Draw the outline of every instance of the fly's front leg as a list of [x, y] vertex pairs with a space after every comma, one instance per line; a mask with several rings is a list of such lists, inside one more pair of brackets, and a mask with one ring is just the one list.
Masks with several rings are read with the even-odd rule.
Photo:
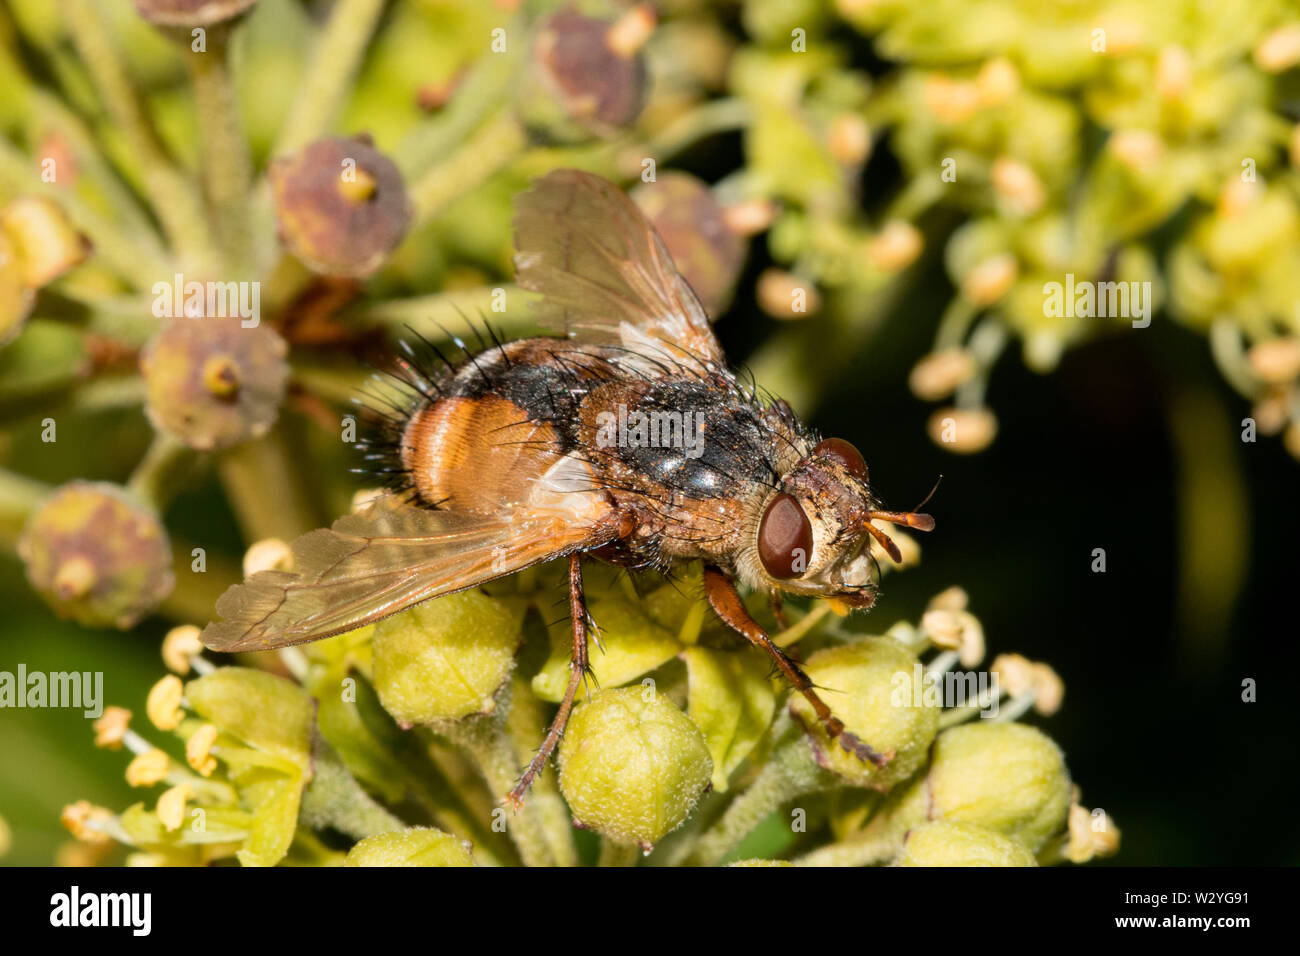
[[873, 765], [883, 766], [893, 757], [892, 753], [879, 753], [848, 731], [814, 690], [812, 682], [793, 660], [778, 647], [748, 612], [732, 579], [717, 567], [706, 566], [703, 573], [704, 588], [711, 605], [723, 622], [770, 655], [781, 672], [794, 688], [806, 698], [831, 738], [837, 741], [844, 750]]
[[522, 806], [523, 799], [532, 782], [543, 769], [562, 736], [573, 707], [578, 689], [588, 668], [587, 624], [588, 614], [585, 603], [580, 555], [576, 553], [569, 557], [569, 600], [572, 630], [571, 672], [564, 697], [540, 748], [506, 799], [515, 810]]

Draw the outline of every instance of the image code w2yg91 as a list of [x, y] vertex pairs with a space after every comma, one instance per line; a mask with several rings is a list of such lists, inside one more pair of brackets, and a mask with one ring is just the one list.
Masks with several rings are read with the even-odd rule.
[[[1015, 891], [1058, 901], [1070, 922], [1110, 931], [1247, 929], [1262, 897], [1241, 874], [1180, 868], [1295, 864], [1300, 828], [1272, 812], [1297, 784], [1293, 710], [1278, 683], [1298, 663], [1292, 612], [1300, 436], [1300, 11], [1291, 0], [1030, 3], [1013, 0], [0, 0], [0, 700], [0, 864], [100, 871], [53, 883], [40, 923], [148, 934], [175, 882], [103, 882], [121, 867], [294, 867], [274, 884], [304, 894], [305, 867], [1058, 868]], [[866, 875], [837, 877], [848, 892], [908, 885]]]

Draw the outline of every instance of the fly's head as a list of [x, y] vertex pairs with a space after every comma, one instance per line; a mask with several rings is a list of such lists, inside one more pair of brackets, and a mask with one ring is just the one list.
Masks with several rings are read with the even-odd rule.
[[870, 490], [866, 464], [855, 446], [841, 439], [826, 439], [784, 475], [755, 514], [745, 535], [747, 543], [738, 557], [738, 570], [750, 584], [770, 590], [833, 598], [852, 608], [870, 607], [876, 596], [869, 542], [874, 538], [896, 561], [901, 559], [897, 546], [873, 521], [884, 521], [924, 531], [933, 529], [933, 518], [922, 513], [882, 511]]

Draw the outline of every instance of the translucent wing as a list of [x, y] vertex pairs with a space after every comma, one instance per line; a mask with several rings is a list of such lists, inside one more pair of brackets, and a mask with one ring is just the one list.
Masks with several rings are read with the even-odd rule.
[[223, 593], [215, 609], [225, 620], [209, 624], [200, 637], [207, 647], [222, 651], [258, 650], [297, 644], [355, 629], [430, 598], [472, 587], [578, 549], [603, 543], [589, 524], [582, 526], [555, 509], [493, 518], [413, 507], [391, 497], [380, 499], [363, 512], [342, 517], [330, 528], [313, 531], [293, 541], [294, 572], [261, 571]]
[[725, 359], [709, 325], [707, 315], [689, 285], [679, 273], [651, 223], [618, 187], [598, 176], [571, 168], [549, 172], [516, 201], [514, 224], [517, 280], [524, 288], [544, 295], [548, 321], [572, 336], [595, 343], [618, 345], [659, 354], [679, 363], [686, 353], [725, 368]]

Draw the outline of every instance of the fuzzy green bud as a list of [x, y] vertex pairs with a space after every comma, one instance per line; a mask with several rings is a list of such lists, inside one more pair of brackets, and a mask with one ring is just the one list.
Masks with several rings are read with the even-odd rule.
[[71, 618], [86, 626], [130, 628], [170, 592], [174, 582], [169, 541], [155, 513], [133, 500], [124, 490], [107, 483], [75, 481], [61, 487], [33, 513], [18, 544], [19, 555], [25, 563], [30, 584], [60, 616]]
[[922, 785], [927, 789], [928, 817], [982, 826], [1015, 838], [1031, 850], [1037, 851], [1049, 837], [1063, 829], [1070, 803], [1071, 784], [1060, 748], [1041, 731], [1023, 724], [981, 721], [948, 729], [936, 739], [930, 770]]
[[814, 684], [823, 689], [822, 696], [848, 730], [879, 753], [892, 755], [883, 767], [864, 762], [829, 738], [823, 725], [802, 695], [792, 697], [791, 710], [809, 733], [819, 764], [854, 784], [884, 791], [910, 776], [920, 768], [938, 729], [939, 708], [934, 695], [914, 694], [917, 658], [897, 641], [886, 637], [873, 637], [814, 653], [804, 667]]
[[404, 831], [384, 833], [365, 838], [355, 845], [347, 855], [343, 865], [353, 867], [472, 867], [471, 845], [437, 829], [413, 827]]
[[902, 852], [893, 865], [908, 867], [1029, 867], [1038, 866], [1034, 856], [1018, 841], [986, 828], [947, 821], [935, 821], [913, 829], [906, 836]]
[[18, 256], [16, 246], [0, 231], [0, 346], [4, 344], [17, 335], [32, 309], [35, 299], [35, 291], [25, 283], [23, 264]]
[[648, 849], [684, 821], [711, 780], [712, 762], [702, 732], [666, 696], [639, 687], [602, 691], [576, 709], [570, 721], [560, 754], [560, 787], [577, 821], [613, 839]]
[[493, 711], [496, 692], [511, 672], [520, 638], [524, 609], [521, 603], [471, 590], [437, 599], [376, 623], [372, 648], [373, 682], [383, 705], [398, 722], [406, 725], [425, 724]]

